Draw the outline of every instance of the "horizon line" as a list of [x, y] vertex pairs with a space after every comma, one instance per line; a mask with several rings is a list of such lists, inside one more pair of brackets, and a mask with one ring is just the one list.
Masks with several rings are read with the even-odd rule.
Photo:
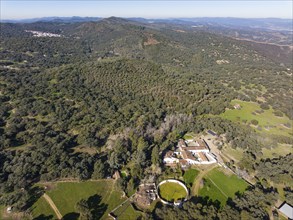
[[11, 20], [15, 21], [22, 20], [41, 19], [50, 18], [75, 18], [73, 17], [82, 18], [101, 18], [103, 19], [112, 17], [129, 19], [133, 18], [137, 18], [150, 19], [148, 20], [155, 19], [183, 19], [202, 18], [227, 18], [246, 19], [282, 19], [293, 20], [293, 18], [287, 17], [243, 17], [223, 16], [197, 16], [193, 17], [191, 16], [185, 17], [179, 16], [181, 17], [151, 17], [153, 18], [148, 17], [132, 16], [133, 17], [123, 16], [109, 16], [105, 17], [101, 16], [79, 16], [73, 15], [71, 16], [50, 16], [38, 17], [18, 18], [3, 18], [5, 19], [0, 18], [0, 20]]

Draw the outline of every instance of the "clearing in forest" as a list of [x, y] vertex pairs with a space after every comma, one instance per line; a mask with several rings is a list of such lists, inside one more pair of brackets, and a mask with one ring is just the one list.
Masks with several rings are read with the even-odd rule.
[[[240, 105], [240, 109], [229, 109], [220, 115], [221, 117], [235, 122], [239, 122], [245, 124], [250, 124], [256, 131], [267, 134], [273, 134], [277, 135], [290, 136], [290, 131], [292, 134], [292, 121], [284, 113], [281, 117], [274, 115], [274, 111], [270, 106], [270, 109], [266, 110], [261, 109], [259, 104], [254, 102], [249, 102], [238, 100], [232, 100], [231, 105], [234, 106]], [[252, 120], [257, 120], [257, 124], [253, 125]]]
[[[95, 215], [102, 219], [107, 219], [109, 212], [114, 208], [120, 204], [127, 199], [120, 190], [117, 190], [114, 185], [116, 181], [112, 180], [99, 180], [95, 181], [75, 182], [59, 182], [55, 183], [53, 188], [45, 192], [52, 200], [64, 218], [78, 219], [79, 214], [75, 208], [77, 202], [84, 199], [94, 205], [93, 209], [97, 210]], [[43, 214], [43, 215], [48, 216], [53, 215], [54, 218], [55, 216], [53, 211], [50, 207], [41, 197], [33, 206], [34, 208], [33, 213], [33, 217], [37, 217]]]

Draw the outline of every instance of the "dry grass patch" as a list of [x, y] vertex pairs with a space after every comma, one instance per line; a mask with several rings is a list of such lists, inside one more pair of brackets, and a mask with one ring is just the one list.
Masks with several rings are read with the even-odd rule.
[[155, 39], [151, 34], [149, 37], [148, 35], [147, 42], [146, 40], [143, 44], [145, 45], [143, 46], [154, 45], [161, 43]]
[[73, 148], [75, 154], [76, 153], [87, 153], [91, 155], [96, 155], [94, 154], [98, 153], [96, 148], [84, 146], [77, 146]]

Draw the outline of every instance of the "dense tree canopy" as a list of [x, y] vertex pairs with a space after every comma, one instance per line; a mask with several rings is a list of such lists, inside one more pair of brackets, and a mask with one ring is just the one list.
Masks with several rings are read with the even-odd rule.
[[[267, 59], [249, 47], [234, 40], [201, 31], [189, 31], [182, 33], [169, 28], [153, 28], [115, 19], [105, 21], [65, 25], [60, 23], [8, 24], [1, 24], [0, 67], [0, 202], [6, 205], [17, 203], [20, 210], [24, 209], [30, 187], [40, 180], [48, 181], [68, 177], [83, 180], [104, 178], [125, 167], [130, 174], [128, 178], [117, 181], [117, 187], [130, 193], [146, 175], [156, 166], [161, 167], [161, 153], [173, 147], [180, 137], [190, 130], [196, 133], [209, 129], [224, 135], [228, 144], [244, 151], [244, 156], [240, 163], [241, 168], [254, 172], [260, 180], [266, 179], [278, 183], [284, 183], [292, 178], [292, 154], [278, 158], [261, 160], [254, 163], [257, 155], [261, 152], [262, 143], [258, 140], [258, 134], [248, 127], [217, 117], [229, 107], [232, 99], [258, 102], [263, 110], [272, 106], [277, 116], [285, 114], [292, 119], [293, 114], [289, 97], [293, 94], [290, 75], [287, 69]], [[266, 204], [258, 204], [257, 198], [270, 203], [273, 199], [273, 192], [268, 192], [259, 186], [240, 195], [222, 210], [202, 198], [195, 198], [185, 204], [182, 210], [168, 207], [157, 208], [150, 215], [158, 219], [199, 219], [200, 215], [204, 219], [231, 219], [235, 216], [239, 217], [267, 219]], [[36, 30], [61, 34], [63, 37], [45, 38], [35, 38], [27, 30]], [[77, 205], [81, 215], [91, 217], [87, 201], [82, 201]], [[271, 136], [273, 140], [284, 143], [292, 143], [292, 136]], [[290, 189], [284, 194], [290, 199]], [[160, 174], [160, 168], [151, 174]], [[95, 149], [89, 152], [79, 149]]]

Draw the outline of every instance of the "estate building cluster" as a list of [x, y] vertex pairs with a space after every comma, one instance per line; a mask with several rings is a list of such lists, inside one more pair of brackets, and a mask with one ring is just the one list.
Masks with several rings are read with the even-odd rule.
[[175, 151], [167, 151], [163, 159], [164, 164], [168, 166], [175, 166], [179, 163], [182, 168], [184, 168], [190, 165], [197, 164], [208, 164], [217, 163], [217, 161], [214, 156], [210, 153], [210, 150], [208, 145], [205, 141], [204, 139], [192, 140], [194, 139], [186, 140], [180, 139], [176, 147]]

